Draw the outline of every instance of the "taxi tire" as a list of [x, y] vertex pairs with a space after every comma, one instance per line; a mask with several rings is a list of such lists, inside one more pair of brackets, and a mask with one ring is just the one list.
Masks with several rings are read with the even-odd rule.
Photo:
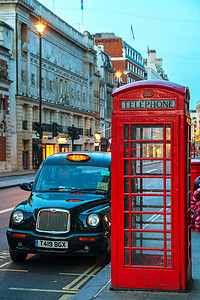
[[28, 254], [26, 253], [21, 253], [15, 252], [11, 250], [10, 251], [10, 256], [14, 263], [15, 262], [22, 262], [26, 260]]

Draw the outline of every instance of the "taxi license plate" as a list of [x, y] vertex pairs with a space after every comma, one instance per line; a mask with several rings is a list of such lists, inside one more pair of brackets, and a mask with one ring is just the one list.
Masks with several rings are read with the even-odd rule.
[[68, 242], [66, 241], [57, 241], [41, 240], [35, 240], [35, 245], [36, 247], [49, 248], [57, 248], [68, 249]]

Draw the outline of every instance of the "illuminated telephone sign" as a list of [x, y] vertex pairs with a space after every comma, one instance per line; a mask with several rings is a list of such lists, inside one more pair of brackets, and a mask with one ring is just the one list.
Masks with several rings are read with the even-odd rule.
[[124, 100], [121, 101], [121, 108], [124, 109], [162, 109], [175, 108], [175, 100], [171, 99], [169, 100], [132, 100], [128, 101]]

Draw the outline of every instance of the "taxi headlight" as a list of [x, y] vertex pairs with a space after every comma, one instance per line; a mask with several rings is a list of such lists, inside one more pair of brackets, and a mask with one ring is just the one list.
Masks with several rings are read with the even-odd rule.
[[92, 214], [90, 214], [87, 219], [87, 222], [89, 226], [94, 227], [98, 225], [100, 221], [100, 219], [98, 215], [94, 213]]
[[18, 210], [16, 210], [12, 215], [12, 221], [15, 223], [19, 223], [23, 220], [24, 216], [22, 211]]

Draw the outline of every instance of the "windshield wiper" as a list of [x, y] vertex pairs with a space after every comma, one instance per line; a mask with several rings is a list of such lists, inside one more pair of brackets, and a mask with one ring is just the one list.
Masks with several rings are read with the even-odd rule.
[[106, 191], [101, 189], [95, 188], [82, 188], [78, 189], [75, 189], [75, 191], [84, 191], [82, 192], [86, 191], [90, 191], [101, 192], [106, 193]]
[[67, 187], [61, 186], [57, 187], [51, 188], [50, 187], [48, 191], [61, 191], [59, 190], [69, 191], [76, 190], [76, 188]]

